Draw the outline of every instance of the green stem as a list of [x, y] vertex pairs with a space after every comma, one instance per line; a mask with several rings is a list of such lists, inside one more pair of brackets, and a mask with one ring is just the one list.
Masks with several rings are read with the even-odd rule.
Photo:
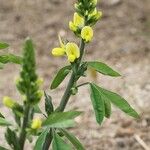
[[[71, 95], [71, 89], [76, 82], [77, 82], [76, 77], [76, 73], [75, 75], [73, 71], [72, 74], [68, 83], [68, 85], [62, 98], [58, 108], [57, 107], [56, 111], [64, 111], [65, 108]], [[82, 38], [80, 48], [80, 56], [77, 62], [76, 70], [78, 70], [80, 66], [81, 62], [84, 52], [85, 43], [84, 42]]]
[[26, 138], [26, 128], [28, 124], [30, 111], [30, 106], [27, 104], [26, 104], [24, 113], [23, 122], [21, 129], [19, 141], [20, 145], [20, 149], [23, 150], [24, 148], [24, 146]]
[[72, 74], [69, 81], [68, 85], [62, 98], [58, 108], [57, 107], [56, 111], [64, 111], [64, 110], [69, 99], [71, 95], [71, 88], [73, 87], [75, 79], [75, 76], [73, 72]]
[[80, 56], [78, 60], [78, 68], [81, 62], [84, 54], [85, 43], [83, 39], [81, 39], [80, 48]]
[[[59, 105], [56, 109], [55, 111], [59, 112], [63, 112], [68, 102], [71, 95], [71, 89], [75, 83], [76, 83], [79, 78], [76, 79], [76, 75], [73, 71], [72, 73], [66, 89], [63, 96], [62, 97], [62, 98]], [[83, 39], [81, 40], [80, 49], [80, 56], [77, 62], [76, 66], [76, 70], [77, 72], [79, 68], [81, 63], [84, 52], [85, 44]], [[52, 132], [49, 132], [47, 137], [46, 137], [44, 149], [42, 150], [48, 150], [52, 141], [53, 135], [52, 137]]]

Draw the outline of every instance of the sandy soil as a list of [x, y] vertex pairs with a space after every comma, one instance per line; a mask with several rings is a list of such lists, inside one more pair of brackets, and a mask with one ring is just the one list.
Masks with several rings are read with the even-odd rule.
[[[99, 75], [98, 74], [96, 79], [89, 75], [87, 78], [81, 80], [80, 82], [87, 80], [97, 80], [98, 83], [104, 87], [117, 92], [124, 96], [138, 111], [141, 115], [141, 119], [137, 120], [130, 118], [119, 111], [118, 109], [114, 108], [111, 119], [107, 119], [101, 127], [96, 124], [89, 97], [88, 87], [84, 87], [80, 89], [79, 93], [70, 100], [70, 106], [68, 103], [68, 109], [75, 108], [86, 111], [83, 115], [77, 119], [78, 124], [77, 128], [72, 130], [82, 141], [87, 150], [144, 150], [136, 138], [139, 137], [143, 140], [148, 147], [150, 147], [150, 81], [150, 21], [150, 4], [149, 0], [108, 0], [106, 1], [102, 0], [101, 4], [97, 7], [102, 10], [104, 15], [102, 20], [95, 26], [95, 37], [87, 49], [86, 59], [91, 60], [93, 59], [102, 60], [121, 72], [122, 77], [116, 79]], [[50, 50], [58, 44], [57, 37], [58, 33], [69, 40], [76, 41], [74, 35], [68, 30], [68, 22], [72, 17], [74, 11], [72, 4], [76, 1], [66, 0], [67, 1], [59, 0], [28, 0], [24, 1], [16, 0], [7, 2], [6, 0], [0, 0], [0, 40], [10, 43], [11, 47], [9, 51], [17, 54], [21, 54], [21, 49], [24, 39], [28, 36], [32, 37], [37, 49], [37, 58], [38, 72], [45, 80], [43, 89], [50, 93], [53, 97], [54, 104], [58, 104], [60, 98], [67, 83], [68, 77], [58, 90], [58, 92], [54, 92], [49, 90], [50, 81], [57, 69], [67, 62], [64, 58], [55, 58], [50, 55]], [[13, 79], [19, 74], [18, 66], [8, 65], [0, 73], [0, 99], [5, 95], [11, 96], [19, 100], [19, 96], [14, 87], [14, 83]], [[11, 112], [4, 108], [0, 101], [0, 109], [5, 115], [11, 119]], [[1, 134], [0, 139], [0, 144], [5, 146], [4, 138]], [[0, 129], [0, 133], [2, 133], [4, 129]]]

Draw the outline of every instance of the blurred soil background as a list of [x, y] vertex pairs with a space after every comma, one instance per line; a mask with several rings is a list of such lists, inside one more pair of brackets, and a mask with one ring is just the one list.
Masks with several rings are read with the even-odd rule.
[[[86, 50], [86, 60], [101, 60], [110, 65], [122, 74], [122, 78], [112, 78], [107, 76], [97, 75], [97, 78], [88, 75], [88, 77], [80, 80], [81, 83], [87, 80], [95, 80], [99, 85], [119, 93], [125, 97], [141, 115], [141, 119], [135, 120], [127, 116], [117, 109], [113, 107], [113, 112], [111, 118], [105, 120], [101, 127], [96, 123], [89, 96], [89, 90], [87, 86], [80, 88], [79, 93], [75, 96], [73, 96], [68, 105], [68, 110], [72, 108], [85, 111], [85, 112], [82, 116], [77, 118], [78, 123], [77, 128], [71, 130], [81, 139], [87, 150], [148, 150], [150, 146], [150, 0], [101, 0], [101, 4], [100, 2], [97, 7], [103, 11], [103, 17], [101, 21], [99, 21], [95, 28], [95, 37]], [[50, 50], [54, 47], [58, 46], [58, 42], [57, 35], [59, 34], [63, 37], [71, 41], [76, 41], [76, 39], [72, 32], [69, 31], [68, 27], [68, 23], [72, 18], [74, 10], [73, 6], [74, 0], [10, 0], [0, 0], [0, 41], [6, 41], [11, 45], [8, 51], [20, 55], [21, 54], [23, 41], [28, 35], [32, 38], [36, 46], [37, 58], [37, 66], [39, 75], [45, 79], [43, 89], [53, 96], [53, 100], [55, 104], [58, 104], [68, 81], [68, 77], [56, 92], [52, 92], [49, 89], [50, 81], [58, 69], [66, 63], [66, 58], [55, 58], [51, 56]], [[19, 71], [19, 67], [14, 65], [6, 65], [4, 70], [0, 70], [0, 100], [3, 96], [7, 95], [18, 100], [20, 98], [14, 84], [14, 80], [18, 75]], [[0, 101], [0, 111], [12, 120], [10, 111], [2, 106], [2, 101]], [[0, 145], [5, 145], [3, 133], [4, 129], [0, 128]], [[30, 150], [29, 146], [27, 143], [26, 149]], [[141, 140], [146, 144], [142, 146]], [[42, 105], [43, 107], [44, 100], [41, 100]]]

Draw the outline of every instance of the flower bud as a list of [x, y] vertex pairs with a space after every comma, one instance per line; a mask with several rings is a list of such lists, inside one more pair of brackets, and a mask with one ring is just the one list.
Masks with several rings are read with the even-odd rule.
[[98, 11], [97, 14], [96, 13], [94, 17], [95, 19], [97, 22], [102, 16], [102, 11]]
[[38, 86], [42, 85], [44, 81], [43, 78], [38, 78], [36, 82]]
[[93, 36], [93, 29], [89, 26], [85, 26], [81, 31], [81, 36], [83, 40], [84, 38], [85, 42], [90, 42], [92, 40]]
[[32, 120], [31, 128], [33, 129], [37, 129], [41, 128], [42, 124], [42, 122], [40, 118], [37, 118]]
[[16, 102], [13, 102], [15, 101], [10, 98], [11, 97], [6, 96], [4, 97], [3, 98], [3, 103], [6, 107], [10, 108], [14, 108], [16, 104]]
[[62, 56], [66, 53], [65, 52], [63, 48], [55, 48], [52, 50], [52, 54], [55, 56]]

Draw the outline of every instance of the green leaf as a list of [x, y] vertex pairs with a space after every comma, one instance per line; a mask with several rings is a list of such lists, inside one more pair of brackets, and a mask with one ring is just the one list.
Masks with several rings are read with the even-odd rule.
[[34, 150], [42, 150], [44, 145], [47, 134], [49, 131], [48, 127], [47, 129], [44, 130], [39, 136], [34, 147]]
[[0, 50], [3, 49], [5, 49], [9, 47], [9, 44], [2, 42], [0, 42]]
[[108, 99], [116, 106], [124, 112], [130, 116], [134, 117], [135, 118], [139, 118], [139, 116], [137, 112], [130, 106], [126, 100], [119, 95], [113, 92], [107, 90], [100, 87], [99, 88], [100, 92]]
[[68, 139], [74, 146], [77, 150], [85, 150], [85, 149], [78, 139], [71, 133], [70, 134], [67, 130], [63, 129], [60, 129], [60, 130], [63, 134], [64, 135], [68, 138]]
[[0, 146], [0, 150], [9, 150], [5, 148], [1, 146]]
[[48, 116], [49, 115], [54, 111], [54, 110], [52, 102], [52, 100], [51, 96], [47, 95], [45, 91], [44, 93], [45, 97], [45, 110]]
[[39, 104], [36, 104], [32, 107], [34, 107], [34, 112], [37, 113], [41, 114], [42, 112], [39, 106], [37, 105]]
[[11, 123], [4, 119], [5, 118], [0, 117], [0, 126], [10, 126], [11, 124]]
[[10, 63], [21, 64], [22, 62], [22, 58], [19, 56], [18, 56], [11, 54], [3, 54], [5, 55], [0, 55], [0, 63], [7, 64], [5, 63]]
[[74, 126], [75, 123], [73, 119], [81, 114], [81, 112], [77, 111], [70, 111], [66, 112], [55, 112], [49, 115], [49, 117], [43, 122], [43, 126], [47, 126], [51, 127], [60, 128], [70, 127]]
[[104, 101], [105, 109], [105, 116], [106, 118], [110, 118], [111, 112], [111, 104], [110, 100], [103, 96], [102, 97]]
[[54, 132], [53, 139], [53, 141], [52, 146], [53, 150], [71, 150], [72, 148], [69, 144], [65, 143], [62, 139], [58, 134]]
[[104, 100], [103, 100], [99, 91], [97, 88], [97, 86], [95, 84], [91, 83], [90, 85], [91, 95], [91, 99], [92, 103], [95, 113], [96, 119], [99, 124], [101, 124], [103, 120], [105, 115], [105, 111]]
[[58, 72], [54, 79], [53, 80], [51, 85], [50, 88], [53, 89], [57, 88], [62, 82], [68, 74], [70, 72], [71, 68], [71, 66], [66, 66], [62, 68], [58, 71]]
[[118, 72], [114, 71], [114, 70], [104, 63], [96, 61], [90, 61], [92, 62], [88, 62], [88, 67], [96, 70], [96, 71], [105, 75], [107, 75], [115, 77], [121, 76]]
[[5, 133], [5, 137], [8, 144], [11, 145], [12, 149], [18, 150], [22, 149], [20, 147], [19, 140], [16, 134], [16, 131], [14, 130], [12, 130], [9, 128], [8, 127]]

